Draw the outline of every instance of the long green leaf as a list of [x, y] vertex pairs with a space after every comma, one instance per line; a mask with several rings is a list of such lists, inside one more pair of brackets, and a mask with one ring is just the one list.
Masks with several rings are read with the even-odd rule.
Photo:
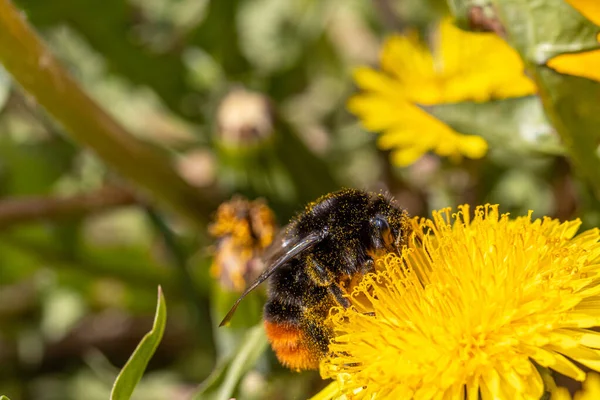
[[110, 399], [113, 400], [129, 400], [137, 384], [141, 379], [147, 365], [159, 344], [163, 336], [166, 323], [167, 313], [165, 300], [159, 285], [158, 294], [158, 302], [153, 327], [151, 331], [145, 335], [117, 377], [113, 386]]
[[1, 395], [0, 396], [0, 400], [10, 400], [7, 396]]

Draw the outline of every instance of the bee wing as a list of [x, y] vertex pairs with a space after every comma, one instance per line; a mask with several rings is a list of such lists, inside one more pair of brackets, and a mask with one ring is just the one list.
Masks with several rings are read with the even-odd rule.
[[264, 264], [270, 264], [284, 254], [289, 248], [290, 242], [297, 242], [300, 240], [290, 240], [288, 232], [290, 228], [290, 223], [279, 230], [276, 234], [271, 243], [264, 251], [261, 256]]
[[287, 241], [283, 242], [280, 248], [277, 248], [272, 257], [271, 260], [273, 260], [254, 282], [248, 287], [236, 301], [230, 310], [219, 325], [221, 327], [228, 324], [235, 312], [239, 304], [244, 297], [272, 275], [277, 269], [298, 255], [311, 248], [316, 244], [323, 240], [324, 236], [324, 232], [319, 232], [315, 233], [312, 233], [297, 240]]

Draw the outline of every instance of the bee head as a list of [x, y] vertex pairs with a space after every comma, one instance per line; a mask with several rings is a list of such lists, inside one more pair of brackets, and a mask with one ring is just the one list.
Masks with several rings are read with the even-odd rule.
[[377, 202], [373, 211], [373, 215], [369, 220], [369, 238], [372, 249], [376, 252], [400, 252], [403, 245], [406, 234], [408, 216], [406, 212], [397, 206], [395, 202], [387, 198], [382, 198]]

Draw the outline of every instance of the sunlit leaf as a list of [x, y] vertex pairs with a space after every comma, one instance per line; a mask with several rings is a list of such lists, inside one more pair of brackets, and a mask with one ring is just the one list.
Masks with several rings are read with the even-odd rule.
[[140, 380], [148, 363], [153, 355], [161, 340], [165, 329], [167, 314], [165, 299], [159, 286], [158, 295], [158, 302], [153, 327], [151, 331], [145, 335], [117, 377], [112, 389], [111, 396], [111, 400], [129, 400], [137, 384]]
[[[600, 81], [600, 43], [597, 44], [598, 49], [591, 51], [561, 54], [548, 61], [547, 65], [559, 73], [583, 77], [589, 79]], [[580, 12], [584, 17], [600, 26], [600, 2], [593, 0], [567, 0], [567, 2]], [[600, 27], [597, 33], [597, 40], [600, 41]]]
[[563, 54], [595, 50], [599, 48], [597, 38], [600, 28], [563, 0], [546, 0], [533, 6], [529, 0], [498, 0], [494, 2], [497, 15], [506, 31], [507, 41], [518, 51], [525, 62], [527, 68], [539, 89], [541, 99], [546, 114], [560, 136], [573, 162], [588, 181], [595, 188], [596, 196], [600, 198], [600, 158], [596, 151], [600, 137], [600, 83], [579, 77], [561, 74], [547, 67], [547, 62], [554, 57]]
[[491, 150], [504, 150], [523, 155], [529, 155], [538, 153], [551, 154], [562, 154], [563, 150], [556, 132], [546, 117], [539, 97], [533, 96], [480, 103], [469, 102], [432, 106], [424, 109], [456, 130], [471, 135], [478, 135], [489, 141]]
[[499, 15], [508, 34], [509, 43], [519, 51], [526, 62], [532, 62], [538, 65], [543, 65], [551, 58], [564, 53], [573, 53], [593, 50], [598, 48], [597, 36], [600, 30], [593, 22], [585, 18], [575, 9], [563, 0], [547, 0], [533, 7], [528, 0], [501, 0], [496, 2]]

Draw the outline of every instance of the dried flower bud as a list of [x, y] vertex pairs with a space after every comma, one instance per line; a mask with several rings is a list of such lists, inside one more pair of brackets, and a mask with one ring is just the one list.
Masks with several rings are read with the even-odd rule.
[[228, 290], [241, 291], [245, 288], [247, 282], [253, 280], [264, 269], [260, 257], [262, 253], [271, 243], [277, 228], [274, 215], [268, 206], [261, 200], [249, 201], [240, 197], [234, 197], [233, 199], [220, 205], [216, 213], [215, 221], [209, 228], [210, 234], [217, 239], [215, 247], [213, 262], [211, 268], [211, 275], [219, 280], [222, 286]]

